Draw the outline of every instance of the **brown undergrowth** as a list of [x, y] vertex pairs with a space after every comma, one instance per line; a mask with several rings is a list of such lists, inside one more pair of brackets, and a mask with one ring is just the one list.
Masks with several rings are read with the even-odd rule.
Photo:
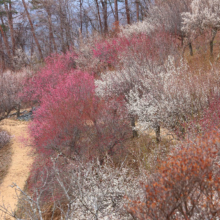
[[146, 170], [148, 172], [153, 172], [153, 170], [157, 169], [158, 164], [157, 163], [159, 159], [162, 160], [160, 159], [166, 158], [166, 156], [170, 151], [171, 146], [173, 146], [177, 141], [178, 140], [174, 139], [167, 135], [161, 135], [161, 140], [158, 144], [156, 141], [156, 137], [152, 132], [148, 131], [145, 133], [143, 133], [139, 135], [139, 137], [132, 139], [127, 143], [129, 151], [129, 153], [127, 156], [128, 166], [134, 169], [139, 170], [142, 168]]

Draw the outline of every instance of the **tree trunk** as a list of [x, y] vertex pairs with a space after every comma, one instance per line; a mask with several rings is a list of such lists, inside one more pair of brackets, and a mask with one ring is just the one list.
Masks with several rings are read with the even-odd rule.
[[[50, 43], [53, 44], [55, 52], [57, 53], [57, 46], [54, 38], [53, 31], [53, 27], [51, 19], [51, 14], [49, 10], [50, 9], [45, 9], [47, 10], [48, 18], [49, 29], [50, 35]], [[52, 45], [51, 46], [52, 48]]]
[[60, 31], [61, 45], [61, 49], [63, 53], [66, 53], [66, 49], [64, 41], [63, 31], [62, 24], [60, 24]]
[[62, 52], [65, 53], [66, 53], [66, 49], [64, 37], [64, 24], [65, 26], [63, 19], [63, 13], [61, 4], [62, 4], [61, 0], [59, 0], [59, 8], [60, 24], [60, 34], [61, 42]]
[[65, 45], [67, 50], [68, 50], [72, 47], [73, 43], [71, 39], [72, 39], [71, 36], [71, 28], [70, 24], [68, 20], [67, 14], [64, 12], [62, 12], [63, 23], [65, 31], [66, 38]]
[[80, 0], [80, 32], [82, 33], [83, 24], [82, 21], [82, 0]]
[[108, 30], [108, 25], [107, 18], [108, 20], [107, 11], [107, 0], [103, 0], [101, 1], [103, 9], [103, 13], [104, 27], [104, 33], [107, 34]]
[[160, 134], [160, 127], [158, 124], [155, 129], [156, 138], [156, 142], [159, 143], [161, 139]]
[[100, 28], [101, 31], [100, 31], [102, 35], [102, 31], [103, 27], [102, 29], [102, 24], [101, 20], [99, 7], [98, 2], [98, 0], [95, 0], [98, 14], [98, 17]]
[[0, 44], [1, 56], [0, 54], [1, 60], [1, 68], [0, 73], [4, 72], [5, 68], [5, 62], [4, 55], [4, 51], [2, 43], [2, 39], [0, 36]]
[[190, 55], [193, 56], [193, 50], [191, 42], [189, 43]]
[[18, 104], [17, 109], [17, 117], [20, 117], [20, 104]]
[[185, 37], [181, 36], [181, 45], [183, 48], [184, 44], [184, 38]]
[[[107, 0], [109, 5], [111, 9], [112, 14], [114, 17], [115, 19], [115, 12], [112, 6], [112, 1], [111, 0]], [[114, 0], [114, 1], [115, 1], [116, 0]]]
[[211, 39], [210, 44], [210, 56], [213, 57], [213, 41]]
[[107, 0], [104, 0], [104, 4], [105, 2], [104, 7], [104, 31], [107, 35], [108, 29], [108, 22], [107, 7]]
[[5, 2], [4, 4], [7, 15], [9, 25], [10, 29], [10, 33], [12, 45], [12, 52], [14, 56], [15, 54], [15, 42], [14, 33], [13, 22], [12, 11], [11, 0], [9, 0], [9, 8], [8, 10], [8, 6]]
[[130, 24], [130, 12], [128, 4], [128, 0], [125, 0], [125, 4], [126, 14], [127, 20], [127, 24]]
[[145, 16], [146, 18], [145, 13], [143, 7], [141, 5], [140, 12], [141, 17], [140, 20], [143, 21], [144, 19]]
[[3, 40], [7, 51], [7, 56], [8, 54], [9, 59], [11, 59], [11, 54], [9, 46], [7, 39], [7, 38], [4, 31], [3, 30], [1, 24], [0, 26], [0, 31], [2, 35]]
[[118, 2], [117, 1], [119, 0], [114, 0], [115, 16], [115, 22], [119, 22], [118, 9]]
[[31, 28], [32, 33], [35, 40], [35, 42], [37, 46], [41, 60], [43, 61], [43, 56], [41, 48], [37, 38], [35, 34], [35, 32], [32, 21], [31, 20], [30, 15], [27, 8], [26, 4], [24, 0], [22, 0], [23, 6], [24, 4], [25, 11], [29, 21]]
[[[186, 131], [185, 127], [181, 122], [180, 124], [181, 138], [185, 139]], [[186, 118], [183, 114], [182, 119], [183, 121], [186, 122]], [[184, 124], [185, 124], [186, 123], [184, 123]]]
[[71, 42], [70, 31], [69, 26], [67, 22], [65, 22], [65, 26], [66, 40], [66, 44], [65, 42], [67, 50], [69, 50], [71, 46]]
[[139, 21], [139, 0], [136, 0], [135, 4], [136, 2], [136, 11], [137, 21]]
[[214, 40], [217, 33], [217, 29], [213, 29], [212, 32], [212, 38], [210, 42], [210, 56], [213, 57], [213, 52]]
[[138, 137], [138, 133], [137, 130], [133, 129], [135, 128], [135, 118], [133, 115], [131, 118], [131, 123], [133, 134], [133, 138]]
[[33, 56], [34, 52], [34, 44], [33, 37], [31, 37], [31, 58]]

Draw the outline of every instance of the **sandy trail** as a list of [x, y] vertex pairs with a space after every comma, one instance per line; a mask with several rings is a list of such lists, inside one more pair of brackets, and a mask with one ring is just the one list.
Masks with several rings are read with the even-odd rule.
[[[12, 154], [13, 152], [11, 165], [7, 174], [3, 181], [3, 182], [0, 186], [0, 205], [3, 205], [3, 200], [5, 205], [11, 209], [9, 210], [14, 210], [16, 209], [17, 201], [17, 197], [14, 189], [9, 186], [14, 182], [15, 183], [22, 189], [24, 188], [26, 181], [29, 175], [30, 169], [30, 167], [33, 161], [33, 157], [30, 154], [31, 147], [26, 146], [25, 148], [21, 141], [21, 137], [24, 138], [28, 138], [27, 131], [28, 122], [24, 122], [7, 119], [0, 122], [0, 124], [1, 128], [8, 131], [13, 137], [12, 140]], [[1, 215], [3, 214], [0, 211], [0, 219], [2, 219]]]

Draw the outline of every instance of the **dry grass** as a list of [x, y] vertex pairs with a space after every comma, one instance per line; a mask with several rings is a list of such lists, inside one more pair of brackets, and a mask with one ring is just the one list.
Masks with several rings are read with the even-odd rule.
[[[130, 140], [125, 143], [126, 148], [128, 153], [127, 152], [126, 156], [127, 166], [138, 172], [140, 171], [140, 168], [144, 168], [146, 170], [150, 172], [156, 169], [158, 164], [158, 161], [165, 158], [171, 147], [177, 143], [177, 139], [174, 135], [170, 135], [168, 131], [164, 129], [161, 129], [161, 141], [157, 144], [155, 133], [151, 130], [146, 131], [146, 132], [139, 135], [139, 137], [130, 139]], [[121, 159], [118, 163], [122, 162], [122, 158]]]
[[184, 58], [187, 60], [191, 70], [195, 72], [201, 71], [205, 73], [210, 71], [214, 63], [218, 65], [220, 64], [220, 33], [218, 33], [215, 38], [214, 42], [213, 53], [213, 57], [210, 56], [210, 47], [208, 39], [204, 36], [200, 36], [192, 43], [193, 49], [193, 56], [190, 56], [190, 54], [189, 47], [187, 47], [184, 54]]

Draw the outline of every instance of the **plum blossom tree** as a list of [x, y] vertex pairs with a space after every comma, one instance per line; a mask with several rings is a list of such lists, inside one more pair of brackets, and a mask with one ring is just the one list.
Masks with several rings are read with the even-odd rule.
[[199, 112], [208, 105], [209, 90], [210, 86], [205, 80], [201, 82], [199, 76], [194, 75], [189, 69], [187, 64], [182, 59], [178, 65], [176, 65], [173, 57], [168, 57], [167, 62], [163, 66], [155, 68], [154, 72], [145, 68], [146, 74], [141, 87], [137, 84], [130, 92], [128, 96], [128, 110], [138, 115], [139, 121], [138, 125], [140, 129], [146, 129], [152, 126], [156, 131], [157, 140], [159, 137], [159, 127], [162, 125], [168, 128], [175, 128], [179, 123], [184, 121], [188, 118]]
[[[96, 89], [97, 95], [103, 98], [107, 98], [122, 97], [127, 101], [128, 101], [126, 95], [128, 95], [129, 91], [137, 84], [142, 84], [141, 81], [142, 76], [137, 74], [135, 73], [137, 72], [132, 71], [135, 67], [131, 65], [131, 67], [124, 70], [124, 69], [120, 71], [114, 71], [108, 72], [102, 75], [100, 80], [96, 80]], [[134, 117], [131, 117], [132, 122], [132, 126], [136, 126], [135, 125]], [[137, 133], [134, 129], [133, 133], [133, 137], [137, 137]]]
[[150, 21], [146, 20], [143, 20], [145, 21], [135, 23], [131, 25], [123, 26], [125, 27], [121, 28], [121, 36], [124, 36], [129, 37], [133, 35], [140, 34], [144, 34], [148, 35], [152, 33], [156, 28], [155, 27]]
[[[144, 179], [144, 175], [138, 175], [126, 167], [123, 162], [120, 167], [115, 167], [110, 158], [106, 159], [105, 164], [102, 165], [96, 160], [85, 163], [84, 161], [76, 161], [78, 162], [69, 161], [65, 166], [65, 170], [60, 169], [60, 163], [64, 162], [63, 157], [59, 154], [57, 157], [52, 159], [52, 167], [49, 171], [47, 168], [41, 171], [40, 179], [38, 184], [32, 191], [32, 193], [23, 191], [18, 185], [14, 184], [12, 185], [18, 193], [17, 194], [21, 193], [20, 200], [20, 206], [22, 214], [22, 218], [20, 217], [18, 213], [8, 210], [6, 206], [0, 206], [0, 210], [17, 220], [21, 219], [28, 219], [32, 220], [37, 219], [52, 219], [56, 216], [57, 219], [70, 219], [76, 220], [81, 219], [101, 220], [108, 219], [114, 219], [130, 220], [134, 219], [130, 213], [126, 210], [125, 206], [128, 205], [126, 195], [130, 194], [130, 198], [136, 199], [142, 192], [139, 180]], [[44, 203], [51, 203], [51, 210], [48, 210]], [[45, 194], [48, 195], [45, 201]], [[48, 177], [53, 176], [52, 179]]]
[[210, 42], [210, 51], [211, 57], [213, 54], [213, 42], [218, 31], [220, 27], [220, 18], [219, 20], [220, 12], [220, 2], [217, 0], [193, 0], [191, 4], [191, 12], [186, 12], [182, 13], [183, 22], [182, 23], [182, 29], [185, 33], [189, 34], [193, 37], [192, 38], [197, 36], [199, 34], [207, 32], [211, 32]]
[[44, 94], [48, 94], [51, 88], [56, 88], [57, 84], [66, 79], [66, 78], [72, 70], [76, 68], [76, 62], [75, 64], [76, 54], [72, 51], [70, 51], [65, 54], [55, 54], [45, 59], [45, 66], [43, 67], [36, 73], [26, 77], [26, 79], [24, 83], [24, 88], [21, 94], [20, 95], [23, 101], [36, 104], [40, 104], [42, 98]]
[[74, 70], [66, 78], [58, 83], [55, 88], [51, 87], [47, 88], [47, 93], [44, 93], [41, 99], [41, 104], [34, 114], [34, 119], [30, 127], [35, 146], [37, 147], [38, 152], [48, 155], [54, 154], [54, 152], [61, 152], [71, 157], [80, 156], [87, 158], [92, 158], [99, 155], [101, 159], [107, 152], [110, 155], [114, 155], [123, 149], [123, 141], [130, 137], [129, 126], [126, 119], [126, 110], [123, 106], [123, 101], [118, 100], [114, 102], [110, 100], [107, 102], [100, 100], [95, 94], [94, 77], [87, 73], [81, 72], [83, 71]]
[[[55, 88], [51, 87], [47, 89], [47, 93], [42, 94], [41, 103], [40, 107], [36, 111], [34, 115], [34, 119], [31, 128], [31, 133], [34, 138], [36, 145], [40, 150], [42, 146], [42, 150], [49, 146], [50, 146], [55, 148], [61, 146], [62, 141], [71, 145], [70, 149], [76, 148], [75, 143], [79, 136], [80, 131], [76, 125], [81, 121], [85, 113], [86, 109], [86, 100], [88, 103], [94, 88], [92, 84], [93, 77], [88, 74], [84, 74], [81, 72], [74, 72], [74, 74], [68, 76], [65, 80], [58, 83]], [[81, 123], [82, 125], [86, 122], [82, 121]], [[48, 150], [51, 151], [50, 147]], [[73, 111], [75, 111], [75, 115]]]
[[126, 63], [125, 67], [121, 70], [110, 72], [102, 76], [102, 80], [96, 80], [96, 92], [101, 96], [105, 96], [124, 95], [127, 105], [128, 110], [131, 115], [138, 115], [138, 124], [135, 129], [144, 130], [151, 127], [155, 129], [158, 142], [160, 138], [160, 125], [173, 129], [180, 123], [187, 120], [187, 118], [192, 116], [201, 111], [204, 107], [208, 105], [209, 94], [209, 90], [212, 86], [209, 82], [209, 80], [201, 80], [199, 75], [193, 74], [189, 69], [188, 65], [182, 60], [176, 65], [173, 57], [169, 56], [167, 61], [162, 65], [150, 60], [141, 61], [134, 59]]
[[[111, 41], [104, 44], [106, 51], [104, 51], [97, 47], [95, 54], [101, 61], [106, 62], [109, 60], [108, 57], [111, 56], [110, 63], [114, 63], [114, 70], [102, 72], [100, 78], [95, 81], [97, 94], [101, 97], [109, 98], [122, 97], [128, 103], [128, 94], [135, 86], [144, 87], [143, 81], [151, 70], [153, 73], [157, 72], [157, 68], [163, 63], [167, 54], [171, 53], [175, 53], [174, 47], [166, 47], [169, 43], [173, 46], [173, 39], [166, 32], [162, 31], [158, 31], [151, 36], [147, 36], [143, 34], [138, 34], [133, 36], [129, 38], [125, 37], [119, 37]], [[130, 113], [133, 128], [135, 126], [135, 119], [134, 121], [135, 114]], [[137, 132], [134, 129], [133, 134], [134, 138], [137, 136]], [[114, 56], [109, 55], [113, 50]], [[103, 43], [101, 47], [103, 49]]]
[[125, 153], [123, 142], [130, 137], [129, 126], [126, 119], [127, 115], [122, 99], [108, 100], [102, 100], [96, 96], [95, 92], [94, 75], [87, 73], [77, 69], [75, 61], [77, 57], [75, 53], [71, 51], [65, 54], [57, 54], [47, 59], [46, 64], [40, 71], [26, 80], [25, 87], [22, 97], [26, 101], [39, 104], [38, 108], [34, 114], [34, 119], [31, 125], [30, 131], [35, 145], [39, 153], [50, 155], [57, 151], [70, 156], [84, 156], [88, 159], [99, 155], [101, 159], [105, 154], [114, 155], [120, 152]]

